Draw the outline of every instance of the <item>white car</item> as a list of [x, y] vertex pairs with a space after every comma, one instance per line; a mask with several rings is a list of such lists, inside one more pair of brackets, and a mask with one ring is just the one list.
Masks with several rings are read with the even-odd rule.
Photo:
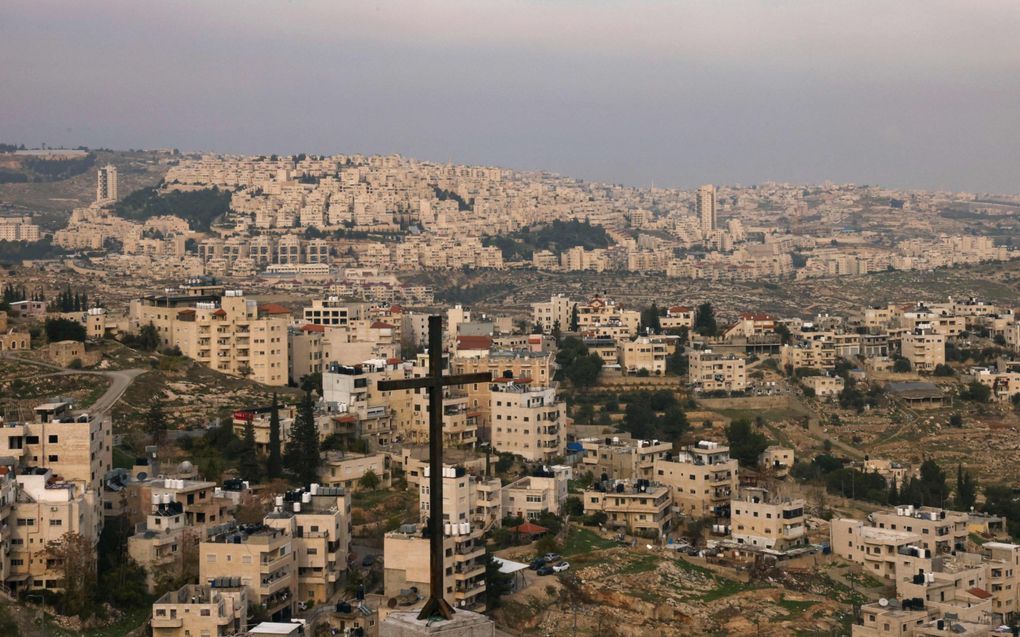
[[553, 571], [558, 573], [566, 571], [570, 568], [570, 564], [565, 561], [559, 563], [552, 566]]

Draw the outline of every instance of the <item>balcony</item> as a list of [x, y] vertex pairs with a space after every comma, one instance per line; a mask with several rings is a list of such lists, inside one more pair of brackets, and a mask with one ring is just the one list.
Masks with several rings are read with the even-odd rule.
[[152, 618], [151, 623], [152, 628], [157, 629], [164, 629], [181, 628], [183, 625], [183, 618], [172, 616], [174, 617], [164, 616], [158, 616], [154, 615]]

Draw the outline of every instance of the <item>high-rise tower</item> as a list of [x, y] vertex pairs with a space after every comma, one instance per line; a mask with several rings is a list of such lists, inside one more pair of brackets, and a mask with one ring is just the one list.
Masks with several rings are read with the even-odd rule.
[[700, 219], [703, 234], [707, 234], [713, 231], [717, 228], [716, 210], [716, 193], [714, 185], [703, 185], [698, 189], [696, 202], [697, 212]]
[[117, 167], [108, 164], [108, 165], [99, 169], [97, 176], [97, 180], [96, 203], [106, 203], [116, 201], [118, 197], [117, 182]]

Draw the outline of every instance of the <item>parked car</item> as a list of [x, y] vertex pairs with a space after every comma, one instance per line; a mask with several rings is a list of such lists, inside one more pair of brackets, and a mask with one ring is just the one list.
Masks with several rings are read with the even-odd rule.
[[556, 573], [567, 571], [570, 567], [570, 563], [563, 561], [553, 565], [552, 568]]
[[375, 562], [375, 556], [371, 554], [367, 554], [363, 559], [361, 563], [363, 567], [371, 567]]
[[543, 559], [548, 563], [552, 563], [561, 560], [561, 555], [554, 553], [548, 553], [543, 556]]
[[529, 565], [530, 570], [537, 570], [546, 565], [546, 560], [540, 557], [535, 559]]
[[552, 575], [555, 571], [553, 567], [549, 566], [543, 566], [537, 570], [537, 574], [540, 576]]

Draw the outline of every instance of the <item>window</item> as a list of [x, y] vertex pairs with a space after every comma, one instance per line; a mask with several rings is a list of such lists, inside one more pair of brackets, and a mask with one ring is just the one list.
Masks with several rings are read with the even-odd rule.
[[62, 520], [58, 519], [50, 519], [49, 521], [49, 525], [52, 526], [62, 526]]
[[54, 455], [50, 454], [52, 455], [48, 455], [48, 462], [59, 462], [59, 458], [58, 455]]
[[58, 439], [59, 439], [58, 435], [49, 435], [48, 438], [48, 442], [51, 443], [58, 443]]

